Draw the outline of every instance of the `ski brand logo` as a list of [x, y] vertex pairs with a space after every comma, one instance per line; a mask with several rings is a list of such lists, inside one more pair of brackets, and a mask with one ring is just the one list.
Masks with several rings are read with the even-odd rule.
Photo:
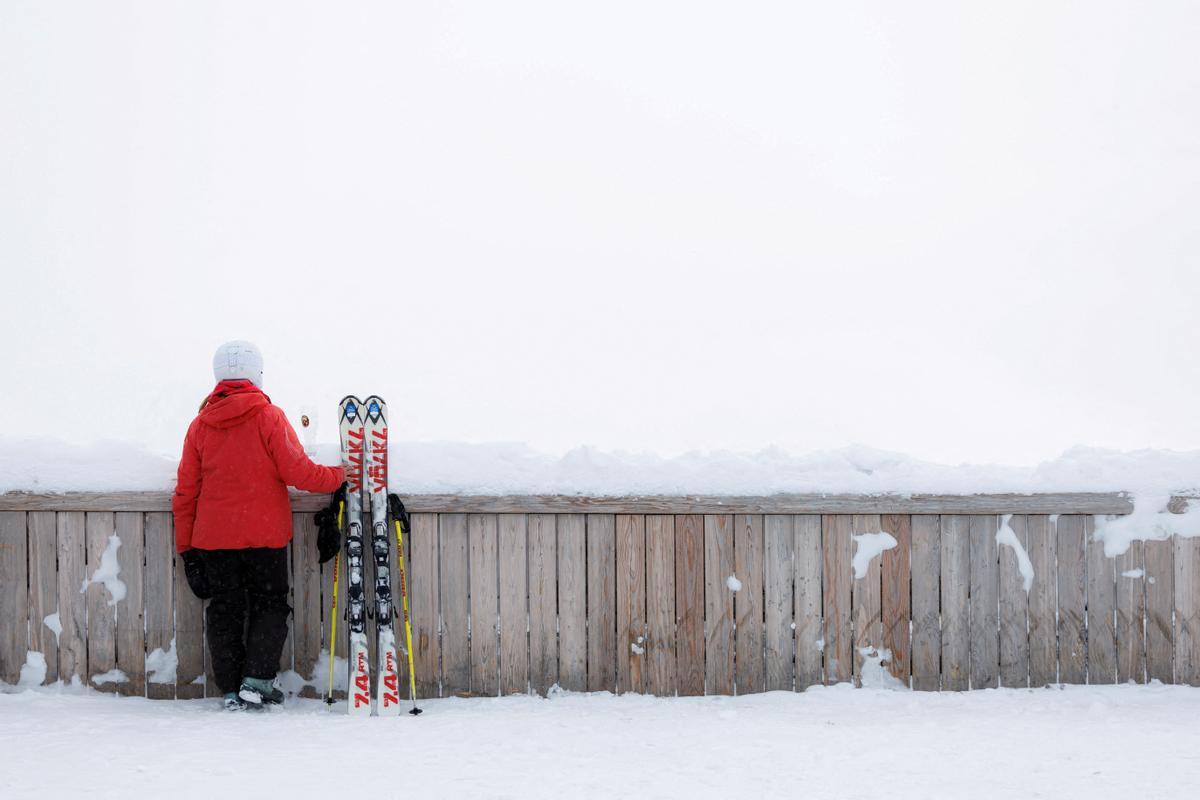
[[387, 652], [385, 659], [385, 674], [383, 677], [383, 683], [386, 690], [382, 694], [383, 703], [385, 708], [399, 703], [398, 684], [398, 678], [396, 670], [396, 665], [393, 653]]
[[347, 402], [344, 408], [344, 416], [346, 420], [353, 420], [357, 418], [358, 414], [358, 407], [352, 402]]
[[356, 663], [356, 674], [354, 680], [356, 690], [354, 696], [355, 708], [370, 704], [369, 687], [369, 677], [365, 653], [360, 651]]

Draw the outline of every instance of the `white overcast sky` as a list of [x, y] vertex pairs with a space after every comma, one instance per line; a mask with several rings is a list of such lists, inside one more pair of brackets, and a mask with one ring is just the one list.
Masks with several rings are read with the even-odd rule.
[[407, 440], [521, 441], [554, 453], [579, 445], [660, 452], [777, 446], [795, 452], [859, 443], [941, 461], [1033, 463], [1073, 446], [1200, 448], [1200, 360], [1200, 8], [1190, 2], [619, 2], [5, 2], [0, 7], [0, 433], [133, 441], [173, 453], [211, 380], [210, 354], [223, 339], [251, 338], [265, 351], [267, 392], [289, 411], [320, 408], [327, 440], [341, 394], [379, 392], [391, 402], [394, 435]]

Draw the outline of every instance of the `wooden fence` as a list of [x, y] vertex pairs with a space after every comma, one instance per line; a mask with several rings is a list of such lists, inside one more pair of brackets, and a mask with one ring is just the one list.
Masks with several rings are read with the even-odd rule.
[[[1200, 685], [1200, 539], [1135, 542], [1126, 554], [1111, 560], [1091, 537], [1095, 514], [1128, 514], [1130, 502], [1120, 495], [965, 496], [961, 497], [788, 496], [765, 498], [414, 497], [408, 557], [418, 695], [545, 693], [551, 688], [690, 695], [803, 689], [813, 684], [897, 682], [922, 690], [1159, 680]], [[204, 645], [202, 604], [188, 591], [174, 548], [168, 494], [0, 495], [0, 680], [16, 684], [30, 649], [45, 655], [46, 682], [79, 680], [103, 690], [159, 698], [193, 698], [215, 693]], [[281, 666], [311, 680], [328, 648], [332, 570], [317, 564], [312, 513], [326, 498], [297, 496], [291, 549], [293, 617]], [[855, 535], [886, 531], [898, 542], [854, 575]], [[1002, 513], [1026, 552], [1035, 575], [1027, 593], [1014, 548], [996, 543]], [[114, 549], [125, 595], [91, 579]], [[175, 674], [146, 670], [173, 649], [178, 666]], [[345, 655], [344, 624], [338, 654]]]

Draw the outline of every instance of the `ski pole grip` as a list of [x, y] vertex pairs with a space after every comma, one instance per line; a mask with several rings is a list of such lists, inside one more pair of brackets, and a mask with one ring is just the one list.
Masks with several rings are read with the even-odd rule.
[[388, 508], [389, 514], [393, 520], [399, 522], [402, 528], [406, 532], [410, 530], [410, 521], [408, 513], [403, 503], [397, 494], [392, 493], [388, 495]]

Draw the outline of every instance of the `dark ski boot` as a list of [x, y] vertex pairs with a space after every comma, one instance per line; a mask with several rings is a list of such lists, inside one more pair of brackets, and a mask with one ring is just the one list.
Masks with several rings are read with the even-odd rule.
[[223, 708], [227, 711], [244, 711], [247, 706], [246, 702], [241, 698], [237, 692], [224, 693], [223, 702]]
[[279, 689], [275, 687], [272, 679], [245, 677], [238, 693], [239, 698], [244, 701], [248, 706], [260, 708], [265, 705], [278, 705], [283, 703], [284, 695]]

